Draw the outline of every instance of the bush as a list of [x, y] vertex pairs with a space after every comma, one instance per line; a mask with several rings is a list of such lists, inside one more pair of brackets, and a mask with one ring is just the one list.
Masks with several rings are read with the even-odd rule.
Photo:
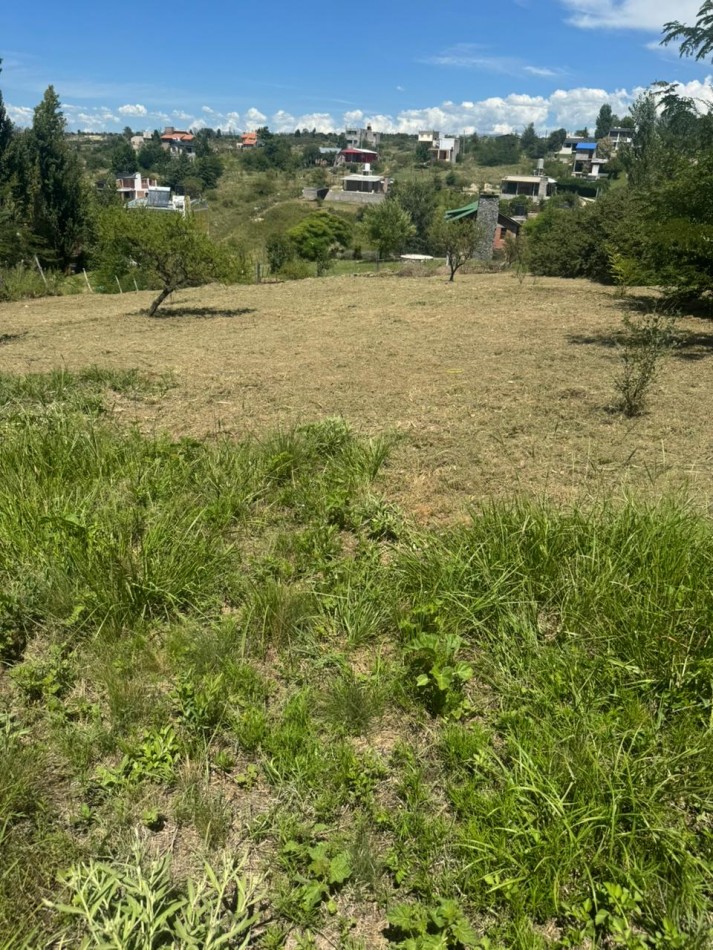
[[640, 415], [645, 408], [649, 392], [653, 383], [660, 363], [670, 349], [673, 343], [672, 318], [658, 314], [651, 314], [636, 322], [627, 315], [623, 320], [626, 333], [624, 344], [621, 351], [622, 371], [615, 381], [615, 386], [620, 398], [618, 408], [627, 416], [632, 417]]
[[308, 262], [300, 259], [294, 259], [285, 263], [278, 272], [278, 276], [286, 280], [299, 280], [314, 276], [313, 270]]
[[45, 282], [35, 267], [23, 264], [19, 264], [13, 267], [0, 268], [0, 301], [11, 301], [48, 296], [56, 296], [81, 292], [81, 287], [74, 283], [69, 281], [62, 275], [54, 271], [45, 271]]

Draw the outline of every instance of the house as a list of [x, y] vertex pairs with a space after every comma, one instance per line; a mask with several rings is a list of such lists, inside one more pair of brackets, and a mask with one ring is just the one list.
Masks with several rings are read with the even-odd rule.
[[612, 152], [616, 153], [621, 147], [631, 145], [633, 141], [633, 129], [622, 127], [611, 127], [608, 137], [611, 142]]
[[573, 176], [591, 179], [596, 179], [602, 177], [602, 167], [607, 164], [607, 159], [602, 157], [597, 156], [597, 142], [580, 142], [576, 146], [572, 171]]
[[128, 202], [137, 199], [143, 199], [147, 198], [150, 188], [158, 187], [158, 181], [142, 176], [139, 171], [134, 174], [128, 174], [117, 176], [116, 181], [116, 188], [123, 200]]
[[342, 180], [342, 189], [330, 188], [324, 199], [326, 201], [357, 204], [378, 204], [384, 200], [388, 191], [390, 180], [384, 176], [371, 174], [367, 164], [364, 173], [347, 175]]
[[190, 206], [190, 199], [184, 195], [173, 195], [169, 186], [152, 185], [145, 196], [135, 198], [127, 203], [127, 209], [146, 209], [159, 212], [176, 212], [185, 215]]
[[190, 158], [195, 158], [195, 136], [190, 132], [176, 129], [170, 126], [165, 128], [160, 138], [162, 147], [174, 155], [186, 154]]
[[246, 131], [241, 136], [241, 140], [238, 146], [241, 149], [248, 149], [257, 147], [258, 141], [256, 131]]
[[585, 141], [584, 136], [568, 135], [565, 139], [560, 149], [556, 154], [556, 156], [559, 160], [566, 161], [571, 159], [578, 144]]
[[552, 197], [556, 190], [556, 180], [543, 174], [528, 175], [520, 175], [505, 176], [501, 181], [500, 193], [502, 197], [527, 197], [542, 200]]
[[442, 135], [439, 131], [431, 130], [419, 131], [418, 136], [418, 140], [419, 144], [426, 144], [430, 153], [430, 157], [432, 161], [441, 161], [451, 163], [455, 163], [460, 150], [460, 137], [452, 135]]
[[130, 139], [130, 143], [133, 149], [137, 152], [147, 143], [151, 140], [153, 134], [149, 131], [144, 131], [142, 134], [133, 135]]
[[363, 148], [348, 147], [340, 150], [336, 158], [335, 164], [372, 164], [378, 161], [378, 152]]
[[381, 137], [381, 133], [374, 131], [371, 125], [367, 125], [366, 129], [356, 128], [345, 129], [345, 136], [347, 144], [347, 148], [359, 149], [363, 147], [367, 147], [377, 149], [380, 144]]

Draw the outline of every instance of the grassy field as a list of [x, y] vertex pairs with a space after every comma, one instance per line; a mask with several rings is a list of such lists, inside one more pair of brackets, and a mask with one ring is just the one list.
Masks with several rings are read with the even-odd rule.
[[160, 320], [141, 315], [149, 295], [45, 299], [0, 307], [0, 944], [5, 948], [273, 948], [555, 950], [568, 948], [706, 950], [713, 938], [713, 599], [713, 532], [709, 516], [711, 429], [704, 412], [713, 327], [686, 317], [645, 416], [625, 421], [611, 409], [622, 302], [584, 283], [518, 281], [510, 275], [467, 275], [456, 282], [388, 274], [183, 292]]
[[114, 410], [124, 418], [138, 419], [146, 432], [164, 428], [176, 435], [204, 436], [219, 431], [238, 438], [329, 416], [342, 416], [358, 431], [399, 435], [384, 481], [388, 495], [421, 520], [450, 518], [482, 499], [526, 494], [561, 502], [628, 493], [653, 496], [679, 488], [709, 498], [712, 451], [709, 420], [703, 408], [709, 392], [707, 376], [713, 329], [708, 321], [683, 318], [678, 325], [681, 343], [665, 366], [652, 395], [650, 412], [634, 422], [609, 411], [615, 396], [613, 383], [620, 361], [615, 344], [621, 325], [622, 306], [609, 289], [578, 282], [548, 279], [520, 283], [512, 274], [463, 276], [450, 285], [443, 278], [347, 277], [180, 292], [159, 320], [149, 321], [141, 313], [150, 295], [85, 296], [21, 302], [2, 307], [2, 332], [12, 339], [0, 349], [3, 368], [11, 372], [45, 371], [64, 365], [73, 370], [92, 364], [151, 373], [172, 373], [177, 385], [157, 400], [153, 395], [129, 403], [118, 397]]

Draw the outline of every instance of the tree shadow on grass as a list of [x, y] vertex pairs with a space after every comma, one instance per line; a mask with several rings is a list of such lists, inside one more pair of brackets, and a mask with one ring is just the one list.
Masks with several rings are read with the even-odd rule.
[[[676, 328], [675, 333], [676, 342], [671, 351], [671, 355], [677, 359], [694, 362], [713, 356], [713, 323], [709, 333], [697, 332]], [[625, 334], [615, 331], [610, 333], [594, 334], [569, 334], [566, 341], [573, 345], [593, 345], [608, 349], [614, 349], [625, 343]]]
[[251, 314], [256, 313], [256, 308], [231, 308], [176, 306], [159, 310], [154, 316], [154, 319], [185, 318], [207, 319], [224, 318], [234, 318]]

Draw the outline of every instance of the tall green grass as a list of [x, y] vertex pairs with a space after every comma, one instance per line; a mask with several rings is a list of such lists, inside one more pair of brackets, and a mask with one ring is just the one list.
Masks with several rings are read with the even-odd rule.
[[[325, 931], [335, 945], [365, 947], [350, 921], [381, 914], [388, 940], [395, 945], [509, 948], [705, 948], [712, 938], [713, 802], [713, 532], [710, 519], [677, 498], [654, 506], [607, 502], [567, 511], [527, 501], [481, 507], [457, 529], [419, 530], [374, 491], [391, 442], [357, 437], [342, 420], [327, 420], [248, 442], [176, 440], [120, 426], [106, 410], [115, 392], [137, 400], [163, 386], [137, 375], [92, 369], [82, 373], [0, 378], [0, 844], [0, 931], [11, 946], [40, 946], [126, 925], [132, 914], [118, 898], [93, 919], [57, 907], [123, 877], [138, 887], [135, 835], [176, 834], [185, 842], [194, 882], [203, 854], [217, 867], [227, 847], [267, 874], [268, 927], [255, 926], [250, 946], [277, 946]], [[155, 901], [173, 894], [184, 909], [188, 885], [161, 865]], [[204, 918], [226, 923], [207, 897]]]

